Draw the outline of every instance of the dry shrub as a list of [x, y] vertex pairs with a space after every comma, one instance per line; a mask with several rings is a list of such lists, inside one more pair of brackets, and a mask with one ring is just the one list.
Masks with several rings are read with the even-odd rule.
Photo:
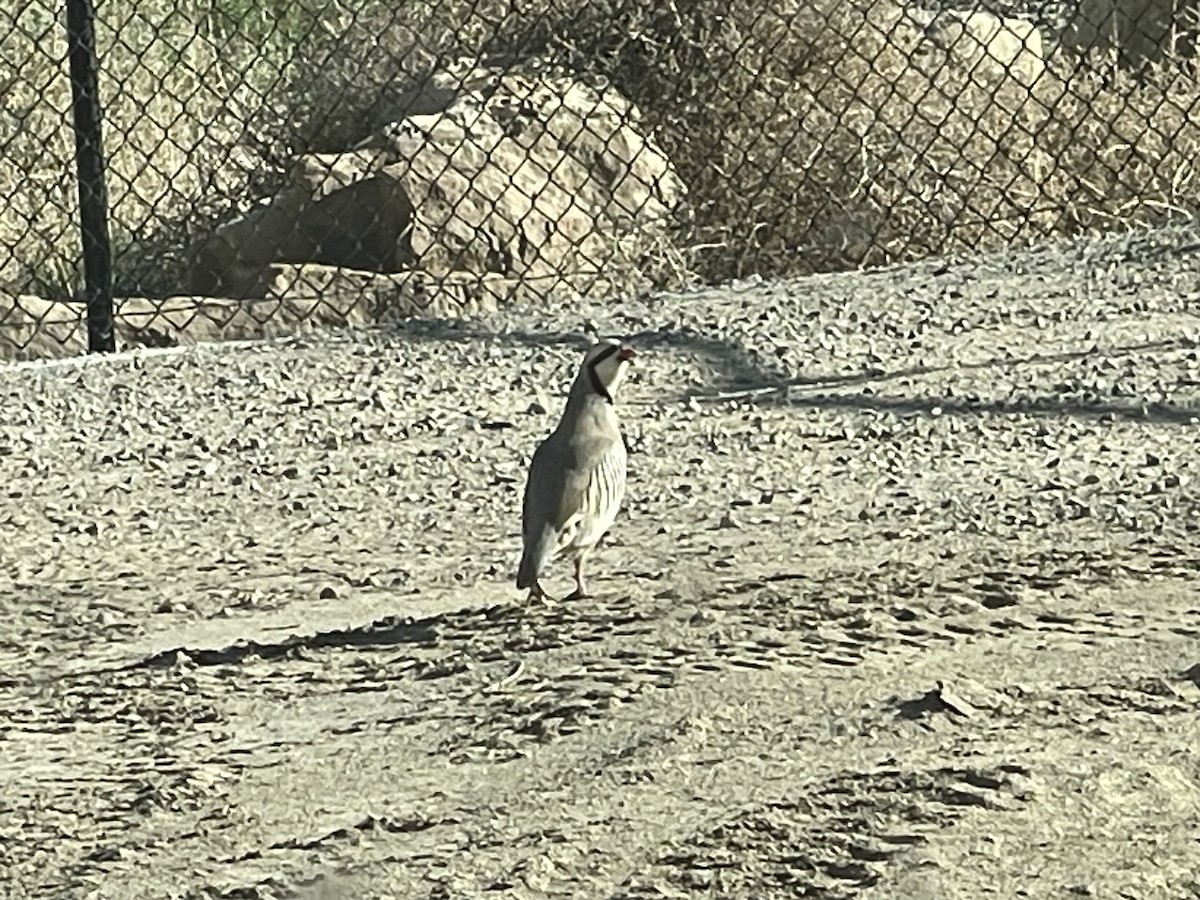
[[1041, 186], [1041, 203], [1053, 216], [1048, 226], [1055, 232], [1073, 233], [1194, 219], [1200, 206], [1200, 184], [1197, 180], [1197, 160], [1200, 153], [1200, 84], [1190, 64], [1170, 61], [1149, 68], [1139, 76], [1112, 65], [1110, 59], [1098, 53], [1061, 74], [1046, 94], [1047, 111], [1034, 125], [1037, 146], [1046, 159]]
[[[278, 79], [264, 90], [258, 112], [248, 125], [248, 132], [282, 171], [298, 153], [343, 151], [406, 116], [440, 111], [449, 102], [432, 87], [433, 75], [477, 57], [499, 36], [517, 33], [548, 15], [556, 0], [514, 3], [509, 0], [414, 0], [400, 4], [378, 0], [269, 0], [268, 6], [276, 16], [291, 16], [282, 36], [277, 29], [268, 35], [269, 42], [287, 48]], [[256, 4], [262, 0], [212, 0], [223, 5]], [[577, 71], [596, 71], [596, 66], [583, 66]], [[240, 18], [232, 17], [229, 23], [236, 26]], [[524, 56], [512, 62], [530, 61]]]
[[79, 251], [79, 238], [73, 227], [76, 200], [73, 156], [75, 143], [69, 126], [70, 90], [66, 82], [65, 43], [60, 22], [50, 7], [34, 2], [17, 14], [0, 16], [0, 94], [3, 98], [3, 109], [0, 113], [0, 282], [30, 284], [38, 271], [48, 280], [73, 280], [74, 260]]
[[[153, 282], [161, 260], [139, 266], [139, 247], [151, 235], [203, 215], [227, 197], [244, 193], [259, 162], [238, 145], [255, 93], [251, 82], [262, 77], [263, 58], [239, 57], [213, 39], [209, 26], [210, 4], [202, 0], [108, 0], [98, 6], [96, 25], [111, 236], [117, 255], [118, 278], [126, 289], [137, 293], [144, 278]], [[11, 27], [0, 19], [0, 80], [7, 87], [6, 102], [19, 113], [16, 119], [0, 118], [0, 194], [8, 208], [0, 224], [0, 248], [13, 248], [7, 260], [0, 251], [0, 282], [47, 296], [71, 297], [77, 287], [80, 247], [71, 106], [64, 19], [55, 0], [37, 0], [16, 14]]]
[[937, 52], [917, 24], [890, 0], [758, 0], [737, 4], [708, 0], [687, 4], [581, 0], [552, 4], [517, 32], [497, 36], [490, 48], [515, 59], [541, 54], [608, 77], [647, 114], [691, 190], [695, 211], [693, 267], [708, 281], [748, 274], [799, 273], [885, 263], [1095, 227], [1159, 221], [1166, 210], [1191, 215], [1197, 206], [1189, 159], [1194, 157], [1200, 84], [1177, 66], [1135, 80], [1101, 56], [1058, 66], [1030, 88], [1027, 82]]
[[[533, 21], [524, 32], [495, 44], [514, 59], [533, 53], [565, 57], [571, 66], [604, 74], [644, 109], [686, 182], [694, 203], [693, 268], [708, 281], [755, 272], [766, 275], [882, 262], [906, 251], [916, 256], [943, 247], [955, 219], [969, 206], [971, 190], [990, 194], [988, 217], [1016, 217], [1006, 186], [1026, 181], [1018, 163], [999, 171], [1007, 157], [996, 136], [1010, 132], [1019, 103], [991, 84], [972, 86], [963, 74], [944, 69], [931, 77], [917, 61], [919, 35], [896, 6], [839, 0], [765, 0], [736, 4], [707, 0], [686, 5], [633, 2], [619, 5], [582, 0]], [[996, 184], [987, 187], [969, 161], [983, 160]], [[980, 127], [979, 107], [989, 107], [1001, 128]]]

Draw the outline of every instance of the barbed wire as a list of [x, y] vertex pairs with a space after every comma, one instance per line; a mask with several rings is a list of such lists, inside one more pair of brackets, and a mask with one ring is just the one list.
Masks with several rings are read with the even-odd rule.
[[650, 0], [426, 0], [400, 9], [381, 0], [105, 0], [36, 0], [0, 14], [0, 199], [0, 351], [6, 357], [58, 355], [125, 346], [266, 335], [303, 327], [371, 324], [410, 314], [449, 315], [562, 295], [604, 297], [757, 274], [766, 277], [873, 266], [1048, 237], [1189, 220], [1197, 213], [1200, 81], [1193, 66], [1200, 0], [1080, 0], [1074, 3], [996, 1], [964, 10], [940, 0], [809, 0], [667, 3]]

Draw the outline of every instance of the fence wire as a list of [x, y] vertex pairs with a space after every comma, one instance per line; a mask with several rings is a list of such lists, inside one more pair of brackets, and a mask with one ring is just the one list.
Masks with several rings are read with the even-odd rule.
[[[78, 107], [87, 72], [67, 38], [91, 0], [31, 0], [0, 15], [0, 349], [5, 357], [61, 355], [103, 345], [104, 296], [112, 290], [117, 346], [265, 335], [311, 325], [369, 324], [411, 314], [447, 315], [557, 295], [605, 296], [757, 274], [766, 277], [871, 266], [1045, 237], [1191, 219], [1200, 204], [1195, 169], [1200, 142], [1200, 84], [1194, 64], [1198, 0], [1079, 0], [1070, 3], [994, 2], [963, 10], [925, 0], [409, 0], [98, 0], [94, 16], [100, 133]], [[102, 151], [103, 169], [87, 165], [87, 148]]]

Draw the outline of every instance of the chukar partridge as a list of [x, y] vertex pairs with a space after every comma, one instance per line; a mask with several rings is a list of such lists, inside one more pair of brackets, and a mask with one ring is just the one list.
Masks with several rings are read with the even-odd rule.
[[569, 555], [574, 561], [576, 589], [567, 599], [587, 597], [583, 569], [586, 556], [614, 523], [624, 495], [627, 471], [627, 454], [614, 405], [615, 394], [634, 355], [633, 349], [615, 342], [601, 341], [589, 347], [569, 393], [564, 412], [555, 430], [536, 448], [530, 463], [523, 505], [523, 552], [517, 575], [517, 588], [530, 590], [529, 598], [547, 599], [539, 580], [547, 564], [558, 555]]

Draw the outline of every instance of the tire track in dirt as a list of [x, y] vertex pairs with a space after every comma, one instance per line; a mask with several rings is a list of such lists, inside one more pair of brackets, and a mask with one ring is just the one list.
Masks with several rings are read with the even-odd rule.
[[[110, 785], [97, 792], [90, 833], [34, 831], [17, 843], [83, 839], [87, 846], [77, 870], [137, 851], [139, 839], [114, 840], [128, 810], [178, 817], [221, 804], [220, 791], [193, 765], [171, 762], [180, 755], [179, 741], [167, 752], [180, 724], [220, 726], [224, 722], [212, 701], [198, 699], [210, 690], [295, 693], [298, 683], [329, 692], [398, 689], [412, 681], [448, 683], [435, 704], [417, 703], [377, 724], [426, 728], [441, 719], [449, 725], [425, 752], [447, 755], [452, 762], [521, 760], [531, 743], [545, 745], [579, 732], [617, 706], [636, 704], [648, 689], [669, 690], [690, 672], [709, 677], [739, 667], [763, 670], [821, 663], [841, 669], [904, 646], [917, 650], [1019, 631], [1090, 639], [1143, 640], [1152, 633], [1200, 634], [1200, 610], [1164, 610], [1162, 615], [1104, 609], [1068, 610], [1071, 591], [1126, 580], [1144, 582], [1193, 572], [1192, 560], [1166, 553], [1140, 566], [1101, 554], [1046, 552], [1021, 560], [985, 561], [981, 571], [940, 572], [936, 583], [921, 565], [863, 566], [840, 581], [822, 574], [777, 574], [758, 580], [724, 583], [720, 594], [702, 599], [705, 617], [675, 606], [673, 594], [549, 608], [503, 606], [441, 614], [422, 619], [384, 619], [364, 628], [325, 632], [284, 642], [158, 654], [124, 670], [61, 680], [61, 692], [39, 695], [40, 716], [22, 719], [17, 709], [7, 708], [8, 735], [24, 741], [58, 731], [64, 721], [102, 726], [91, 764]], [[1143, 709], [1145, 689], [1114, 683], [1057, 688], [1043, 697], [1009, 692], [1015, 704], [1046, 710], [1073, 693], [1087, 702]], [[222, 757], [218, 742], [209, 763], [238, 772], [241, 756], [269, 766], [270, 754], [244, 748]], [[45, 811], [73, 812], [80, 784], [66, 781], [60, 796], [40, 796]], [[37, 748], [43, 759], [67, 761], [79, 752], [78, 724], [61, 744]], [[1159, 697], [1158, 714], [1186, 712], [1186, 701]], [[148, 847], [162, 839], [161, 823], [140, 840]], [[341, 733], [354, 733], [355, 721], [339, 722]], [[826, 896], [836, 896], [837, 876], [830, 879]]]
[[[1163, 622], [1147, 624], [1145, 616], [1099, 612], [1011, 615], [976, 625], [967, 624], [993, 615], [986, 602], [1005, 582], [1022, 584], [1025, 593], [1054, 590], [1086, 573], [1077, 558], [1064, 556], [1067, 577], [1044, 565], [1037, 589], [1016, 567], [962, 580], [963, 586], [973, 585], [983, 602], [950, 605], [932, 616], [939, 630], [912, 628], [912, 601], [927, 585], [919, 567], [896, 566], [870, 572], [866, 582], [846, 584], [794, 575], [741, 584], [709, 606], [727, 619], [731, 611], [753, 621], [773, 618], [781, 603], [803, 618], [780, 623], [771, 637], [735, 639], [727, 625], [685, 622], [672, 604], [622, 599], [606, 605], [536, 608], [499, 607], [448, 613], [416, 621], [385, 620], [350, 632], [328, 632], [276, 646], [247, 645], [221, 650], [161, 654], [123, 672], [106, 673], [110, 681], [87, 681], [64, 693], [40, 722], [13, 722], [27, 733], [66, 720], [121, 723], [126, 747], [171, 738], [169, 721], [222, 724], [211, 703], [189, 703], [188, 690], [203, 694], [200, 677], [208, 670], [221, 675], [207, 680], [210, 689], [259, 693], [309, 691], [396, 691], [409, 682], [452, 682], [433, 704], [417, 701], [373, 725], [427, 727], [442, 719], [448, 726], [425, 752], [446, 755], [452, 763], [513, 761], [527, 756], [529, 744], [549, 745], [585, 728], [617, 706], [636, 704], [648, 689], [669, 690], [690, 673], [709, 678], [739, 667], [763, 670], [824, 662], [838, 668], [905, 646], [920, 650], [935, 638], [941, 645], [1014, 630], [1133, 641], [1179, 626]], [[123, 787], [124, 802], [135, 809], [157, 808], [177, 816], [221, 800], [201, 778], [196, 785], [186, 765], [172, 768], [160, 752], [148, 777], [131, 777]], [[121, 818], [96, 814], [97, 830], [87, 857], [102, 863], [113, 851], [111, 828]], [[223, 758], [217, 748], [216, 764], [237, 772], [241, 755], [269, 766], [270, 754], [244, 750]], [[808, 582], [808, 588], [843, 597], [842, 606], [809, 602], [804, 591], [780, 592]], [[148, 694], [160, 700], [156, 707], [131, 709], [126, 698]], [[351, 735], [360, 724], [350, 719], [337, 724], [338, 732]], [[900, 615], [890, 615], [886, 603], [909, 599]], [[1095, 580], [1112, 579], [1111, 560], [1106, 560]], [[634, 640], [637, 649], [613, 648], [613, 641]], [[557, 658], [565, 647], [575, 651], [567, 663]], [[1037, 706], [1039, 700], [1013, 695], [1014, 701]], [[686, 627], [694, 632], [690, 641], [675, 639]], [[1093, 686], [1076, 689], [1083, 697], [1096, 694]], [[115, 769], [119, 763], [111, 751], [106, 765]], [[514, 659], [530, 672], [511, 671]], [[137, 841], [125, 841], [125, 853], [137, 848]]]
[[698, 896], [812, 897], [821, 900], [846, 900], [881, 882], [884, 868], [893, 857], [926, 845], [935, 831], [953, 826], [967, 809], [1009, 809], [1029, 797], [1029, 770], [1018, 764], [979, 768], [936, 768], [917, 772], [892, 769], [838, 775], [811, 787], [798, 797], [747, 809], [665, 852], [609, 896], [614, 900], [645, 897]]

